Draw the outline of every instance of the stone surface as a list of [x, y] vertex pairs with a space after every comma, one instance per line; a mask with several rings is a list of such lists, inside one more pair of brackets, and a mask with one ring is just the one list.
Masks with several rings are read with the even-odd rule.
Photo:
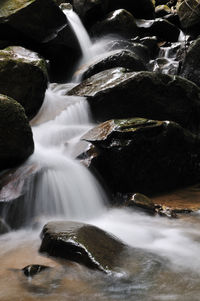
[[0, 157], [0, 170], [11, 167], [15, 166], [21, 163], [29, 157], [33, 153], [34, 147], [32, 132], [25, 114], [24, 110], [21, 105], [14, 100], [4, 95], [0, 95]]
[[198, 38], [198, 39], [194, 41], [187, 51], [180, 73], [181, 76], [186, 78], [189, 80], [190, 80], [196, 84], [200, 87], [200, 59], [199, 55], [200, 47], [200, 38]]
[[29, 119], [33, 118], [37, 113], [41, 106], [43, 102], [44, 95], [47, 87], [48, 78], [47, 73], [46, 62], [36, 54], [36, 53], [21, 47], [15, 47], [9, 47], [3, 50], [0, 50], [0, 93], [7, 95], [13, 98], [21, 104], [24, 108], [27, 115]]
[[29, 265], [23, 268], [22, 270], [25, 276], [27, 277], [31, 277], [31, 278], [35, 276], [41, 272], [45, 270], [50, 269], [50, 267], [42, 265], [38, 265], [34, 264], [33, 265]]
[[88, 100], [94, 117], [101, 122], [113, 118], [121, 118], [142, 117], [160, 120], [172, 120], [191, 130], [198, 131], [200, 118], [200, 90], [196, 85], [189, 81], [180, 77], [144, 71], [140, 72], [128, 72], [123, 68], [117, 68], [101, 72], [89, 78], [68, 92], [69, 95], [85, 96]]
[[197, 25], [199, 29], [200, 27], [200, 6], [198, 1], [196, 0], [189, 0], [185, 1], [182, 1], [178, 7], [177, 11], [180, 21], [181, 25], [184, 29], [188, 29], [189, 28]]
[[102, 71], [116, 67], [122, 67], [129, 68], [129, 70], [135, 71], [139, 71], [146, 70], [146, 66], [145, 65], [142, 61], [136, 54], [131, 51], [127, 50], [116, 50], [103, 55], [92, 62], [88, 64], [83, 66], [83, 70], [82, 68], [78, 73], [78, 76], [81, 76], [82, 80], [83, 80], [92, 76]]
[[123, 9], [119, 9], [108, 14], [105, 19], [96, 23], [91, 29], [91, 34], [95, 36], [102, 36], [110, 34], [115, 34], [126, 38], [135, 36], [137, 32], [137, 26], [134, 18], [132, 14], [127, 11]]
[[83, 139], [93, 144], [96, 148], [98, 152], [91, 160], [90, 168], [95, 170], [101, 176], [105, 183], [113, 193], [120, 192], [126, 193], [129, 192], [139, 192], [147, 195], [164, 191], [189, 184], [197, 183], [200, 177], [199, 156], [200, 141], [198, 137], [185, 130], [174, 122], [164, 121], [155, 121], [139, 118], [124, 120], [111, 120], [99, 125], [83, 136]]
[[56, 36], [58, 32], [66, 23], [66, 17], [53, 0], [19, 0], [15, 1], [11, 0], [3, 0], [0, 4], [0, 30], [2, 26], [8, 27], [13, 33], [18, 32], [17, 33], [37, 42], [43, 42], [51, 39]]
[[44, 226], [41, 236], [42, 236], [42, 243], [40, 247], [40, 252], [44, 253], [44, 252], [51, 256], [56, 257], [62, 258], [74, 261], [93, 269], [97, 269], [101, 271], [107, 272], [114, 269], [119, 263], [120, 256], [126, 248], [126, 246], [116, 238], [112, 236], [104, 231], [92, 225], [75, 222], [67, 221], [61, 221], [59, 222], [50, 222]]
[[180, 31], [178, 27], [166, 20], [162, 18], [158, 18], [154, 20], [145, 21], [147, 20], [137, 20], [138, 31], [140, 36], [145, 36], [143, 37], [150, 36], [156, 36], [159, 41], [177, 42], [180, 34]]

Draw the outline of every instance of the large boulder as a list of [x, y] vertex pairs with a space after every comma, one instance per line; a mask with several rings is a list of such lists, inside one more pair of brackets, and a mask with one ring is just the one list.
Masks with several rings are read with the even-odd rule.
[[142, 60], [133, 52], [128, 50], [118, 50], [110, 52], [109, 52], [102, 56], [98, 57], [97, 58], [94, 62], [88, 63], [89, 64], [83, 66], [83, 68], [79, 70], [78, 75], [82, 77], [82, 79], [85, 79], [90, 77], [100, 72], [111, 68], [118, 67], [122, 67], [129, 68], [129, 70], [136, 71], [146, 70], [146, 67]]
[[148, 194], [156, 193], [180, 186], [193, 183], [198, 182], [200, 178], [200, 169], [199, 165], [200, 161], [200, 139], [174, 122], [164, 121], [156, 121], [138, 118], [133, 119], [111, 120], [99, 125], [84, 135], [83, 139], [93, 144], [98, 151], [93, 157], [91, 154], [90, 168], [94, 169], [103, 179], [112, 192], [138, 192]]
[[24, 108], [27, 115], [29, 119], [33, 118], [37, 113], [41, 106], [43, 102], [45, 92], [47, 87], [48, 79], [46, 66], [46, 62], [35, 53], [24, 48], [20, 47], [9, 47], [3, 50], [0, 50], [0, 93], [7, 95], [13, 98], [19, 102]]
[[0, 157], [0, 170], [15, 166], [21, 163], [29, 157], [33, 153], [34, 147], [32, 132], [30, 127], [26, 116], [24, 110], [20, 104], [14, 100], [4, 95], [0, 95]]
[[130, 118], [134, 116], [160, 120], [171, 120], [180, 124], [184, 127], [196, 131], [199, 129], [200, 114], [200, 90], [196, 85], [189, 81], [180, 77], [144, 71], [138, 72], [128, 72], [123, 68], [117, 68], [104, 71], [97, 74], [84, 81], [80, 84], [68, 92], [69, 95], [85, 96], [89, 102], [93, 115], [97, 120], [102, 121], [114, 118]]
[[188, 28], [195, 27], [197, 26], [198, 30], [200, 27], [200, 18], [199, 20], [200, 9], [199, 2], [196, 0], [188, 0], [186, 1], [179, 1], [178, 0], [177, 11], [181, 25], [183, 29], [188, 30]]
[[184, 77], [198, 85], [200, 88], [200, 59], [199, 55], [200, 49], [200, 38], [198, 38], [198, 39], [194, 41], [187, 51], [180, 73], [181, 76]]
[[66, 23], [66, 18], [63, 12], [59, 8], [54, 0], [23, 0], [17, 1], [9, 0], [5, 0], [0, 2], [0, 28], [7, 29], [5, 34], [9, 32], [13, 37], [16, 33], [28, 38], [37, 42], [43, 42], [52, 39]]
[[84, 22], [87, 26], [89, 26], [95, 23], [96, 21], [104, 18], [106, 14], [112, 11], [119, 9], [125, 9], [131, 13], [134, 17], [139, 18], [150, 19], [154, 18], [154, 7], [151, 0], [143, 0], [138, 2], [137, 0], [72, 0], [72, 2], [74, 9]]
[[169, 21], [162, 18], [158, 18], [154, 20], [145, 21], [147, 20], [138, 20], [137, 23], [139, 34], [141, 36], [145, 36], [143, 37], [150, 36], [156, 36], [159, 41], [164, 41], [177, 42], [180, 34], [180, 31], [178, 27], [171, 23]]
[[96, 23], [95, 24], [91, 29], [91, 34], [95, 36], [102, 36], [110, 34], [113, 34], [121, 36], [125, 38], [130, 38], [136, 35], [137, 33], [137, 26], [134, 18], [133, 15], [124, 9], [120, 9], [110, 13], [102, 20]]
[[135, 18], [144, 19], [150, 19], [154, 18], [154, 8], [153, 1], [149, 0], [143, 0], [139, 1], [135, 0], [109, 0], [107, 1], [108, 5], [108, 9], [111, 10], [123, 8], [127, 10], [131, 13], [132, 13]]
[[50, 222], [44, 226], [41, 236], [42, 236], [42, 243], [40, 247], [40, 252], [44, 253], [44, 252], [51, 256], [65, 259], [74, 261], [93, 269], [97, 269], [101, 271], [107, 272], [114, 269], [119, 263], [120, 256], [127, 247], [120, 241], [114, 237], [102, 230], [92, 225], [75, 222], [67, 221], [60, 221], [58, 222]]

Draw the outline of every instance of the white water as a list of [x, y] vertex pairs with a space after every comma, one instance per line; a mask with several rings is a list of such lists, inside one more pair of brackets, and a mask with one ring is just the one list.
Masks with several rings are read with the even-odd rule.
[[[45, 117], [48, 121], [41, 123], [44, 118], [43, 114], [39, 113], [37, 119], [37, 125], [32, 127], [35, 145], [35, 153], [26, 164], [36, 163], [39, 167], [40, 171], [39, 176], [39, 180], [31, 182], [27, 196], [27, 203], [31, 199], [34, 206], [34, 215], [49, 215], [54, 216], [61, 215], [66, 218], [83, 220], [95, 215], [104, 210], [103, 204], [106, 202], [106, 197], [99, 184], [86, 168], [74, 159], [85, 147], [85, 142], [79, 143], [80, 137], [93, 126], [86, 101], [82, 98], [62, 95], [62, 90], [53, 92], [50, 86], [47, 91], [44, 103], [45, 113], [42, 107], [40, 112], [44, 112]], [[30, 208], [33, 213], [33, 208]]]
[[[40, 171], [36, 178], [30, 181], [26, 196], [27, 222], [33, 215], [37, 217], [44, 216], [45, 221], [50, 215], [53, 220], [59, 218], [81, 220], [86, 221], [114, 234], [126, 243], [135, 248], [139, 248], [143, 251], [152, 252], [157, 256], [161, 256], [164, 263], [161, 267], [160, 278], [156, 276], [154, 287], [152, 281], [154, 274], [151, 269], [149, 276], [147, 272], [148, 268], [144, 257], [140, 258], [136, 257], [130, 260], [130, 270], [132, 261], [142, 261], [143, 269], [141, 275], [138, 271], [135, 278], [127, 275], [118, 280], [114, 276], [110, 279], [102, 275], [98, 279], [94, 272], [90, 274], [84, 270], [84, 276], [90, 286], [92, 282], [101, 287], [101, 291], [95, 291], [93, 286], [89, 292], [84, 288], [73, 296], [69, 296], [69, 291], [62, 291], [57, 295], [27, 294], [26, 288], [20, 283], [20, 289], [15, 290], [17, 281], [10, 272], [7, 277], [12, 277], [12, 287], [8, 288], [10, 279], [4, 278], [9, 268], [22, 268], [28, 264], [44, 262], [40, 258], [30, 255], [31, 244], [36, 241], [35, 232], [31, 231], [20, 231], [8, 234], [0, 237], [0, 251], [2, 272], [0, 286], [0, 299], [5, 301], [12, 300], [20, 300], [16, 296], [20, 296], [21, 300], [82, 300], [160, 300], [174, 300], [181, 301], [198, 300], [200, 283], [199, 278], [200, 262], [198, 254], [200, 247], [200, 236], [199, 232], [200, 218], [198, 213], [194, 220], [170, 220], [165, 218], [148, 216], [144, 214], [122, 209], [106, 209], [106, 197], [100, 186], [88, 170], [74, 159], [84, 148], [85, 144], [80, 141], [80, 137], [93, 126], [87, 103], [83, 98], [65, 96], [68, 85], [51, 85], [46, 93], [45, 101], [39, 113], [32, 122], [35, 145], [35, 153], [26, 163], [27, 165], [33, 163], [39, 166]], [[80, 267], [74, 277], [76, 281], [81, 274]], [[169, 274], [167, 278], [162, 279], [164, 273]], [[68, 275], [68, 282], [73, 275]], [[38, 250], [39, 243], [35, 245]], [[80, 283], [76, 282], [76, 288]]]
[[83, 57], [87, 60], [88, 59], [92, 56], [92, 50], [91, 52], [92, 44], [92, 43], [89, 36], [80, 19], [76, 13], [71, 9], [64, 9], [63, 11], [65, 14], [68, 20], [70, 25], [76, 36], [80, 46], [82, 53]]

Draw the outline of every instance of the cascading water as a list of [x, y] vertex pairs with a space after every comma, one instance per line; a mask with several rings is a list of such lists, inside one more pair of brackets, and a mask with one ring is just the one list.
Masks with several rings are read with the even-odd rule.
[[76, 36], [80, 46], [82, 53], [82, 55], [85, 60], [89, 59], [92, 55], [92, 50], [91, 52], [92, 47], [92, 43], [89, 36], [80, 19], [76, 13], [71, 9], [64, 9], [63, 11], [65, 14], [68, 20], [70, 25]]
[[[0, 237], [0, 279], [0, 301], [52, 300], [61, 301], [68, 300], [72, 301], [83, 300], [94, 301], [114, 300], [141, 301], [152, 300], [199, 301], [200, 288], [199, 273], [200, 261], [197, 255], [200, 248], [200, 239], [199, 228], [200, 220], [198, 211], [193, 217], [189, 216], [181, 219], [171, 220], [159, 217], [154, 217], [125, 209], [108, 209], [105, 207], [106, 197], [100, 186], [86, 168], [85, 168], [74, 159], [85, 147], [84, 142], [80, 142], [80, 137], [93, 126], [86, 101], [82, 98], [65, 96], [68, 87], [67, 83], [62, 85], [50, 85], [47, 91], [43, 106], [37, 116], [31, 121], [35, 143], [35, 152], [25, 164], [25, 166], [37, 166], [38, 173], [28, 181], [25, 196], [25, 206], [26, 224], [32, 217], [59, 218], [84, 220], [114, 234], [125, 242], [138, 250], [132, 257], [128, 258], [126, 273], [120, 273], [116, 275], [106, 275], [87, 270], [83, 267], [68, 264], [66, 269], [63, 261], [61, 265], [51, 259], [39, 256], [37, 252], [40, 243], [38, 239], [38, 232], [28, 229], [10, 233]], [[33, 263], [49, 265], [53, 267], [51, 275], [42, 274], [27, 282], [18, 271], [25, 266]]]

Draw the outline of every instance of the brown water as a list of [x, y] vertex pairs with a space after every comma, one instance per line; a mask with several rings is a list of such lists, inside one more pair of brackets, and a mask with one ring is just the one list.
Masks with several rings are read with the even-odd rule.
[[[115, 273], [109, 275], [99, 272], [92, 271], [78, 264], [66, 261], [57, 261], [39, 254], [38, 251], [40, 244], [39, 232], [24, 230], [0, 236], [0, 301], [54, 300], [58, 301], [71, 300], [86, 300], [90, 301], [97, 300], [101, 301], [108, 300], [128, 300], [132, 301], [161, 300], [192, 301], [200, 300], [200, 280], [199, 276], [200, 260], [198, 254], [200, 243], [200, 220], [199, 215], [193, 216], [184, 216], [176, 220], [151, 217], [138, 213], [132, 213], [121, 210], [114, 210], [109, 212], [103, 217], [93, 222], [97, 225], [104, 224], [104, 228], [110, 228], [111, 232], [121, 237], [120, 227], [125, 241], [134, 247], [128, 256], [121, 259], [122, 263]], [[32, 278], [27, 278], [20, 269], [30, 264], [40, 264], [52, 267], [52, 269], [45, 270]], [[129, 227], [128, 233], [126, 228], [120, 224]], [[130, 223], [132, 219], [132, 229]]]

